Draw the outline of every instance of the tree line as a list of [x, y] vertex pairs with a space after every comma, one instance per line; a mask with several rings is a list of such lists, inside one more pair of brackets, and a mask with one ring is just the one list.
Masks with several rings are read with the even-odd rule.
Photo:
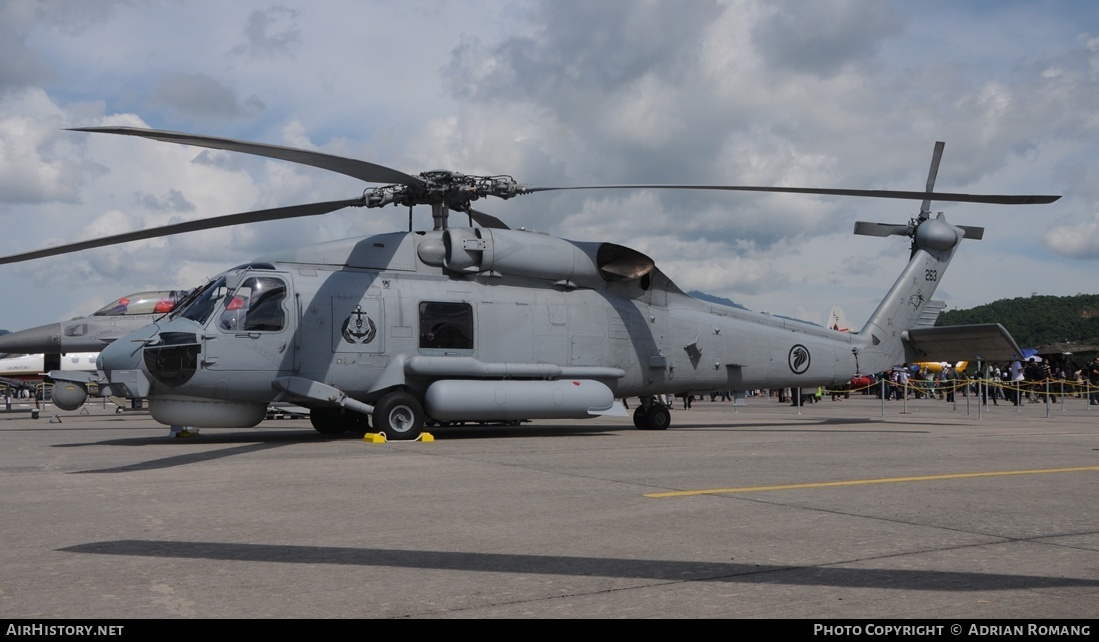
[[969, 309], [943, 311], [938, 318], [935, 326], [948, 326], [968, 324], [1001, 323], [1022, 347], [1036, 347], [1070, 343], [1099, 345], [1099, 294], [1082, 294], [1073, 296], [1035, 296], [1004, 299]]

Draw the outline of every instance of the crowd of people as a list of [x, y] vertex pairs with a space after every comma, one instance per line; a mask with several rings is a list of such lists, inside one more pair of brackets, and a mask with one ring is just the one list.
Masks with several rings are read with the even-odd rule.
[[[902, 364], [888, 371], [872, 375], [857, 375], [848, 387], [888, 400], [931, 398], [954, 402], [957, 394], [982, 396], [982, 403], [1018, 405], [1024, 401], [1040, 402], [1057, 400], [1061, 396], [1088, 396], [1090, 405], [1099, 405], [1099, 358], [1090, 360], [1083, 368], [1075, 369], [1059, 364], [1051, 365], [1037, 356], [1026, 359], [986, 365], [980, 374], [958, 370], [946, 363], [939, 372], [931, 372], [929, 368]], [[838, 398], [833, 390], [833, 399]]]

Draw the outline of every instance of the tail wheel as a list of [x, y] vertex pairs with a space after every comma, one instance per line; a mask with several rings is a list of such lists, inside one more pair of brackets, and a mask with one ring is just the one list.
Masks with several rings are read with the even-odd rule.
[[422, 406], [418, 400], [410, 394], [402, 391], [398, 391], [387, 394], [375, 405], [373, 415], [373, 422], [375, 429], [385, 435], [388, 440], [413, 440], [420, 436], [424, 427], [425, 416]]
[[647, 407], [641, 406], [636, 409], [633, 416], [633, 420], [636, 428], [640, 430], [664, 430], [668, 428], [671, 419], [668, 407], [661, 403], [653, 402]]
[[648, 415], [650, 429], [655, 430], [666, 430], [669, 426], [671, 422], [670, 411], [667, 407], [659, 403], [654, 403], [649, 406]]

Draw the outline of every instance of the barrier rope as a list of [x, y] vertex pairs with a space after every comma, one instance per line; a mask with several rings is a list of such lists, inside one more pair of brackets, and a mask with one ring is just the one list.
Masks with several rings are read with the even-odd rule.
[[[1084, 382], [1050, 378], [1039, 380], [1007, 381], [992, 379], [969, 378], [965, 379], [910, 380], [906, 385], [908, 391], [916, 391], [930, 396], [955, 392], [979, 383], [986, 389], [1006, 390], [1045, 395], [1049, 384], [1048, 393], [1051, 397], [1069, 396], [1085, 397], [1089, 394], [1099, 394], [1099, 385]], [[881, 380], [876, 380], [870, 384], [832, 389], [826, 387], [824, 394], [844, 394], [876, 390], [881, 384]], [[886, 380], [887, 386], [902, 385]], [[974, 389], [973, 394], [978, 394]]]

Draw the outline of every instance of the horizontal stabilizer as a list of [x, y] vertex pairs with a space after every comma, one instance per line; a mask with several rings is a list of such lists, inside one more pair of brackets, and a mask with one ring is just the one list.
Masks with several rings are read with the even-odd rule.
[[1021, 358], [1022, 350], [1010, 334], [1001, 324], [995, 323], [923, 328], [911, 328], [903, 334], [907, 362], [938, 361], [1004, 361]]

